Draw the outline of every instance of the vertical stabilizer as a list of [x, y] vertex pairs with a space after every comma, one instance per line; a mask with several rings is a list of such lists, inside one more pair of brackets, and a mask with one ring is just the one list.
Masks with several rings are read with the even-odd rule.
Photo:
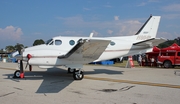
[[136, 41], [137, 40], [145, 40], [153, 38], [157, 37], [156, 36], [159, 25], [160, 19], [162, 17], [158, 16], [150, 16], [148, 19], [140, 29], [135, 35], [137, 35]]

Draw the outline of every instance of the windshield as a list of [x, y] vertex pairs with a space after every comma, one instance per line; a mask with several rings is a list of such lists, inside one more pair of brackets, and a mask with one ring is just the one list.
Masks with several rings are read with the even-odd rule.
[[47, 39], [46, 45], [47, 45], [54, 39], [49, 39], [48, 41]]

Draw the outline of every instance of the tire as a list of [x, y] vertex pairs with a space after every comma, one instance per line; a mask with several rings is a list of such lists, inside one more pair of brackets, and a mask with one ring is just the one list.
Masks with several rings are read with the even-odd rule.
[[14, 78], [20, 78], [20, 70], [16, 70], [14, 73], [13, 79]]
[[165, 61], [163, 65], [164, 65], [165, 68], [171, 68], [172, 66], [172, 65], [171, 61]]
[[79, 70], [76, 71], [74, 71], [73, 76], [74, 80], [82, 80], [84, 78], [84, 74], [82, 70], [79, 74]]

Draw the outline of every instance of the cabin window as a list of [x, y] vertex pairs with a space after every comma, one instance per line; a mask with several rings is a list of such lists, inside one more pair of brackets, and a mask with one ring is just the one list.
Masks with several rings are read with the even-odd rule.
[[75, 43], [75, 41], [74, 40], [70, 40], [69, 43], [70, 45], [74, 45]]
[[116, 43], [111, 41], [110, 44], [112, 46], [116, 45], [114, 44]]
[[60, 40], [55, 40], [55, 45], [61, 45], [62, 43], [62, 41]]

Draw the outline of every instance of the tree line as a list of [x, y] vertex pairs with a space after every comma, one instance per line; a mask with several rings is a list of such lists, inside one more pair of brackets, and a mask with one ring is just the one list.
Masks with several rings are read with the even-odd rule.
[[179, 45], [180, 47], [180, 37], [177, 38], [173, 40], [169, 40], [165, 42], [158, 45], [157, 47], [159, 48], [163, 48], [168, 47], [175, 43]]
[[[6, 52], [9, 53], [16, 51], [17, 51], [19, 46], [23, 48], [27, 48], [27, 46], [25, 46], [22, 44], [17, 43], [15, 46], [11, 45], [5, 47]], [[33, 46], [44, 44], [45, 44], [44, 40], [40, 39], [37, 39], [37, 41], [36, 39], [32, 45]], [[4, 52], [3, 48], [2, 50], [1, 48], [0, 52]]]

